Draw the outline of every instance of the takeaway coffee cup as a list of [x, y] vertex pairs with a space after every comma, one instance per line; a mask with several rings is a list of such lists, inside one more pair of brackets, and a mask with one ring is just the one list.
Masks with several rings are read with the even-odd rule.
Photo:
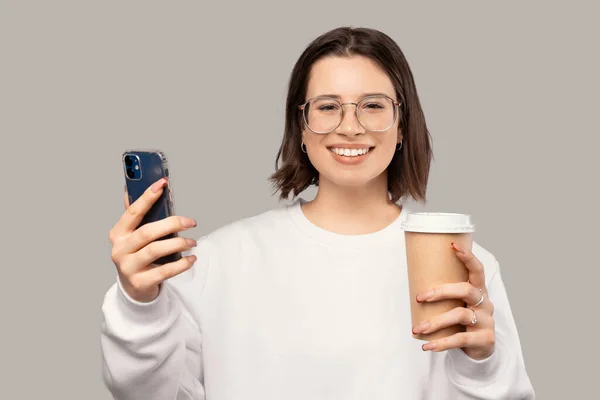
[[[408, 270], [408, 277], [410, 300], [411, 318], [413, 326], [457, 307], [465, 307], [464, 301], [451, 299], [432, 302], [417, 303], [416, 295], [442, 284], [468, 281], [468, 271], [464, 264], [459, 260], [451, 246], [452, 242], [469, 249], [472, 249], [472, 235], [475, 230], [469, 214], [421, 212], [408, 214], [402, 225], [405, 232], [405, 241]], [[412, 336], [417, 339], [429, 341], [449, 336], [464, 330], [464, 325], [454, 325], [429, 334], [417, 334]]]

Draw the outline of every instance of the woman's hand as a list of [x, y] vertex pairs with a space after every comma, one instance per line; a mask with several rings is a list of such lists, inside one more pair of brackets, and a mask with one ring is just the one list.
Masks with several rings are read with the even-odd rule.
[[485, 283], [484, 266], [469, 250], [459, 247], [453, 243], [452, 246], [460, 260], [464, 263], [469, 272], [469, 277], [467, 282], [444, 284], [417, 295], [417, 302], [433, 302], [445, 299], [461, 299], [466, 302], [466, 307], [459, 307], [426, 321], [413, 328], [413, 333], [432, 333], [442, 328], [458, 324], [466, 325], [466, 331], [454, 334], [448, 337], [428, 342], [422, 346], [423, 350], [428, 350], [437, 352], [459, 347], [470, 357], [477, 360], [485, 359], [493, 353], [495, 344], [495, 322], [493, 317], [494, 307], [489, 299]]
[[196, 260], [196, 256], [183, 257], [177, 261], [158, 266], [151, 263], [160, 258], [176, 252], [189, 250], [196, 245], [196, 240], [180, 237], [158, 240], [162, 237], [172, 233], [183, 231], [196, 226], [196, 220], [177, 216], [167, 218], [138, 227], [144, 216], [160, 196], [167, 181], [163, 178], [156, 182], [130, 206], [125, 192], [125, 212], [109, 232], [109, 239], [112, 244], [111, 257], [117, 269], [123, 288], [132, 299], [142, 302], [150, 302], [158, 296], [160, 283], [189, 269]]

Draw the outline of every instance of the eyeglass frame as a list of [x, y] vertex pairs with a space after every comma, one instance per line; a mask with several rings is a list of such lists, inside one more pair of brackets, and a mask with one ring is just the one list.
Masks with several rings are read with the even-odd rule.
[[[399, 108], [402, 103], [385, 94], [376, 94], [363, 97], [357, 102], [348, 102], [342, 103], [335, 98], [330, 96], [316, 96], [299, 105], [298, 108], [302, 111], [303, 119], [306, 125], [313, 133], [323, 135], [328, 134], [334, 131], [342, 124], [344, 117], [344, 105], [355, 105], [355, 115], [357, 120], [362, 127], [369, 131], [376, 132], [385, 132], [397, 121], [399, 113]], [[394, 107], [394, 118], [391, 124], [383, 130], [370, 130], [365, 127], [360, 120], [358, 113], [358, 105], [368, 98], [373, 98], [376, 97], [385, 97], [391, 101]], [[328, 132], [317, 132], [312, 129], [308, 123], [305, 111], [306, 105], [317, 98], [331, 99], [340, 105], [341, 113], [340, 123]]]

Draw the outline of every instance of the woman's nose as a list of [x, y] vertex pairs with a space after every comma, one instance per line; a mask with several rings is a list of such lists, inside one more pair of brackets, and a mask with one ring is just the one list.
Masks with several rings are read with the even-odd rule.
[[365, 133], [365, 129], [360, 123], [358, 119], [354, 108], [357, 105], [351, 104], [344, 104], [348, 107], [344, 111], [341, 122], [335, 132], [346, 135], [356, 135]]

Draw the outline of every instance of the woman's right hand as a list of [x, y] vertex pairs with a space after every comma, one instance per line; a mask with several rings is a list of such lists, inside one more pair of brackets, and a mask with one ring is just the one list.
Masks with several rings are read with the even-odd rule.
[[184, 257], [177, 261], [161, 265], [152, 264], [156, 259], [170, 254], [189, 250], [197, 245], [196, 240], [190, 238], [178, 237], [161, 240], [157, 240], [165, 235], [186, 230], [196, 226], [196, 221], [192, 219], [178, 216], [169, 217], [162, 220], [145, 224], [137, 229], [144, 216], [160, 196], [167, 181], [163, 177], [144, 192], [145, 193], [130, 206], [127, 193], [125, 193], [125, 212], [109, 232], [109, 239], [112, 245], [111, 257], [117, 269], [123, 288], [132, 299], [141, 302], [150, 302], [159, 295], [160, 283], [189, 269], [197, 259], [195, 255]]

